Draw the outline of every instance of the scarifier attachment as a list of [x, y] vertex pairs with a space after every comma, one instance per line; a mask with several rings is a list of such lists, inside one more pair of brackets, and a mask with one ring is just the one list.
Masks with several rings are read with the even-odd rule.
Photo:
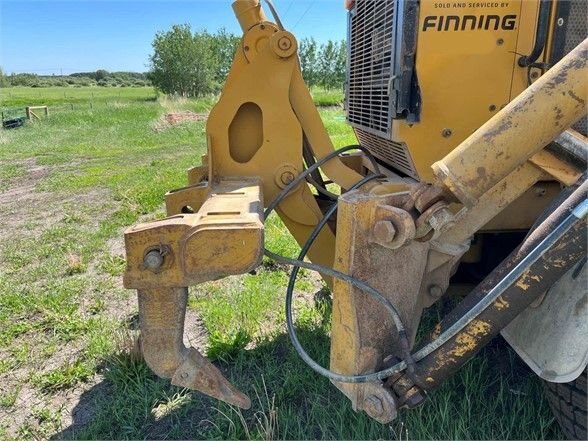
[[245, 409], [251, 407], [249, 398], [232, 385], [217, 368], [194, 348], [186, 347], [183, 342], [184, 322], [187, 304], [188, 286], [235, 274], [241, 274], [252, 270], [260, 263], [263, 247], [262, 195], [258, 179], [249, 178], [227, 179], [218, 182], [197, 184], [173, 192], [173, 201], [182, 201], [198, 213], [178, 214], [162, 220], [136, 225], [125, 232], [127, 267], [124, 277], [124, 287], [138, 290], [142, 353], [148, 365], [158, 376], [171, 379], [174, 385], [189, 388]]

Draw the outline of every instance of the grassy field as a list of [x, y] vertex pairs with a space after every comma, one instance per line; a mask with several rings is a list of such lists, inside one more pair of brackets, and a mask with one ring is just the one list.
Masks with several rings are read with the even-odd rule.
[[[200, 285], [192, 289], [186, 329], [191, 342], [208, 354], [236, 385], [252, 397], [253, 407], [245, 412], [172, 385], [155, 377], [142, 362], [133, 345], [137, 326], [136, 295], [122, 288], [121, 277], [125, 265], [121, 231], [137, 221], [163, 217], [163, 193], [185, 184], [185, 169], [196, 164], [205, 149], [204, 122], [169, 125], [161, 116], [176, 110], [208, 111], [215, 98], [193, 101], [164, 99], [148, 88], [104, 89], [0, 89], [0, 107], [5, 109], [28, 105], [50, 104], [50, 118], [18, 129], [0, 131], [0, 353], [0, 438], [43, 439], [49, 438], [102, 439], [146, 438], [287, 439], [561, 439], [561, 434], [548, 409], [540, 384], [501, 340], [497, 340], [416, 410], [404, 412], [391, 425], [381, 425], [353, 411], [345, 398], [329, 382], [313, 373], [298, 359], [285, 334], [283, 304], [287, 275], [283, 268], [264, 264], [255, 275], [246, 275]], [[314, 274], [303, 271], [298, 288], [302, 299], [296, 307], [301, 340], [315, 358], [328, 365], [329, 310], [324, 303], [314, 301], [314, 294], [325, 287]], [[267, 247], [293, 257], [298, 249], [278, 219], [267, 220]], [[338, 108], [326, 108], [320, 112], [337, 147], [355, 142]], [[317, 93], [316, 102], [332, 104], [340, 100], [340, 94]]]

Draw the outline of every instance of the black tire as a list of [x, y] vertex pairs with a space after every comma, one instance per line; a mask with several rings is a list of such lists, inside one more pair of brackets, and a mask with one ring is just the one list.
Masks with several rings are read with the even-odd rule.
[[575, 380], [568, 383], [553, 383], [545, 381], [545, 386], [547, 398], [555, 417], [562, 429], [566, 437], [573, 440], [587, 440], [587, 374], [588, 368]]

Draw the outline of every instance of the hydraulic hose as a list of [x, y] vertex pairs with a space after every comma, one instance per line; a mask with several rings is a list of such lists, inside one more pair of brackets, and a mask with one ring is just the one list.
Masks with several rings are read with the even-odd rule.
[[520, 57], [518, 63], [520, 67], [529, 67], [537, 60], [543, 51], [547, 40], [549, 21], [551, 0], [541, 0], [539, 9], [535, 41], [531, 52], [529, 55]]
[[[412, 355], [408, 354], [403, 361], [378, 372], [358, 375], [343, 375], [324, 368], [314, 361], [303, 349], [295, 333], [292, 316], [292, 298], [297, 268], [306, 268], [344, 281], [362, 290], [380, 302], [390, 314], [401, 337], [405, 335], [405, 329], [395, 307], [380, 293], [358, 279], [335, 270], [306, 262], [302, 260], [321, 229], [336, 210], [336, 203], [331, 207], [317, 225], [302, 248], [297, 260], [278, 255], [266, 249], [264, 254], [281, 263], [296, 267], [290, 276], [286, 301], [286, 309], [289, 335], [296, 350], [306, 364], [318, 373], [335, 381], [347, 383], [362, 383], [382, 380], [406, 369], [409, 363], [417, 362], [417, 373], [420, 377], [427, 370], [418, 362], [426, 359], [448, 343], [470, 325], [516, 282], [520, 280], [531, 266], [535, 264], [551, 250], [567, 235], [573, 237], [576, 232], [567, 233], [573, 227], [577, 230], [580, 221], [584, 219], [588, 213], [588, 200], [578, 200], [578, 195], [586, 195], [586, 181], [564, 202], [561, 207], [544, 221], [538, 229], [553, 222], [553, 218], [562, 217], [562, 212], [570, 202], [576, 201], [576, 204], [568, 215], [540, 240], [533, 236], [531, 243], [538, 242], [513, 268], [470, 308], [462, 314], [450, 325], [445, 327], [439, 336], [431, 341]], [[341, 153], [355, 147], [350, 146], [334, 152], [318, 161], [295, 178], [269, 205], [265, 212], [267, 217], [287, 194], [322, 164]], [[580, 254], [585, 253], [585, 245], [578, 241], [573, 242], [584, 250]], [[369, 176], [354, 187], [363, 185], [367, 179], [375, 179]], [[582, 223], [579, 228], [584, 227], [584, 237], [586, 224]], [[437, 381], [426, 381], [427, 386]]]
[[[471, 358], [534, 300], [553, 285], [566, 271], [586, 255], [586, 217], [588, 210], [587, 190], [588, 182], [584, 181], [579, 187], [569, 187], [574, 191], [557, 206], [525, 239], [521, 245], [510, 255], [452, 311], [435, 327], [436, 331], [414, 355], [416, 362], [416, 375], [428, 389], [437, 386], [454, 373]], [[566, 188], [562, 195], [569, 193]]]

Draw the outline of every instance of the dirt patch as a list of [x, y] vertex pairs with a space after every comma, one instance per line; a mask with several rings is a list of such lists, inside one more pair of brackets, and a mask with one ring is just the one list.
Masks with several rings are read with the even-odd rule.
[[184, 334], [183, 341], [186, 346], [191, 346], [197, 349], [204, 354], [208, 343], [208, 333], [207, 333], [202, 320], [198, 313], [195, 310], [188, 308], [186, 312]]
[[27, 169], [24, 175], [12, 180], [9, 185], [8, 189], [0, 194], [0, 204], [4, 207], [5, 204], [12, 202], [19, 201], [27, 197], [27, 195], [34, 191], [37, 184], [48, 175], [49, 171], [48, 167], [37, 165], [33, 159], [19, 162], [15, 162], [12, 164], [21, 166]]
[[179, 112], [169, 113], [164, 116], [165, 120], [170, 124], [174, 125], [175, 124], [179, 124], [188, 121], [202, 122], [208, 120], [208, 113], [197, 113], [189, 111], [185, 111], [183, 112]]
[[[16, 161], [11, 163], [26, 168], [25, 173], [11, 180], [6, 190], [0, 193], [0, 229], [5, 237], [19, 235], [27, 236], [36, 235], [63, 220], [67, 215], [67, 208], [75, 208], [82, 205], [103, 207], [106, 201], [110, 200], [108, 191], [103, 189], [92, 189], [82, 194], [70, 194], [59, 192], [47, 192], [38, 190], [39, 184], [50, 175], [51, 171], [59, 166], [52, 167], [39, 165], [33, 158], [22, 161]], [[104, 218], [103, 216], [96, 216], [92, 223], [97, 222]], [[109, 211], [104, 215], [108, 215]]]
[[190, 111], [182, 111], [178, 112], [174, 112], [168, 113], [164, 115], [153, 124], [154, 131], [162, 131], [174, 126], [188, 122], [203, 122], [207, 121], [208, 117], [208, 113], [198, 113]]
[[[33, 380], [37, 374], [45, 375], [54, 370], [73, 363], [82, 357], [87, 343], [84, 336], [63, 344], [51, 353], [43, 353], [50, 343], [33, 331], [21, 335], [0, 351], [0, 361], [10, 359], [12, 350], [16, 347], [32, 347], [30, 356], [21, 364], [0, 376], [0, 394], [3, 399], [10, 396], [14, 397], [14, 404], [0, 407], [0, 431], [4, 430], [7, 437], [17, 437], [21, 433], [40, 438], [73, 436], [91, 423], [98, 410], [96, 402], [98, 396], [106, 397], [112, 392], [110, 383], [104, 379], [100, 368], [93, 377], [72, 387], [60, 390], [41, 391]], [[47, 230], [62, 223], [76, 226], [88, 232], [93, 231], [119, 207], [108, 190], [95, 188], [73, 194], [64, 191], [48, 192], [38, 190], [57, 166], [41, 166], [33, 159], [18, 162], [25, 172], [9, 181], [6, 190], [0, 193], [0, 230], [4, 234], [0, 241], [0, 248], [7, 243], [33, 237], [38, 239]], [[133, 326], [125, 326], [133, 322], [137, 325], [137, 310], [136, 293], [122, 288], [122, 275], [106, 272], [101, 263], [109, 256], [125, 256], [122, 230], [105, 243], [104, 249], [92, 257], [83, 273], [85, 287], [79, 298], [71, 301], [79, 302], [78, 313], [82, 318], [105, 317], [121, 324], [121, 329], [133, 330]], [[208, 336], [198, 312], [188, 308], [185, 323], [184, 343], [204, 352], [208, 342]], [[175, 116], [165, 120], [166, 124], [178, 124], [182, 121], [198, 121], [207, 116], [182, 112], [180, 117]], [[140, 222], [152, 221], [156, 216], [152, 214], [141, 217]], [[37, 275], [30, 285], [36, 285], [45, 283]], [[156, 427], [166, 425], [157, 421]], [[30, 270], [25, 266], [22, 271]], [[136, 337], [137, 331], [131, 331]], [[21, 320], [32, 320], [28, 317]]]

